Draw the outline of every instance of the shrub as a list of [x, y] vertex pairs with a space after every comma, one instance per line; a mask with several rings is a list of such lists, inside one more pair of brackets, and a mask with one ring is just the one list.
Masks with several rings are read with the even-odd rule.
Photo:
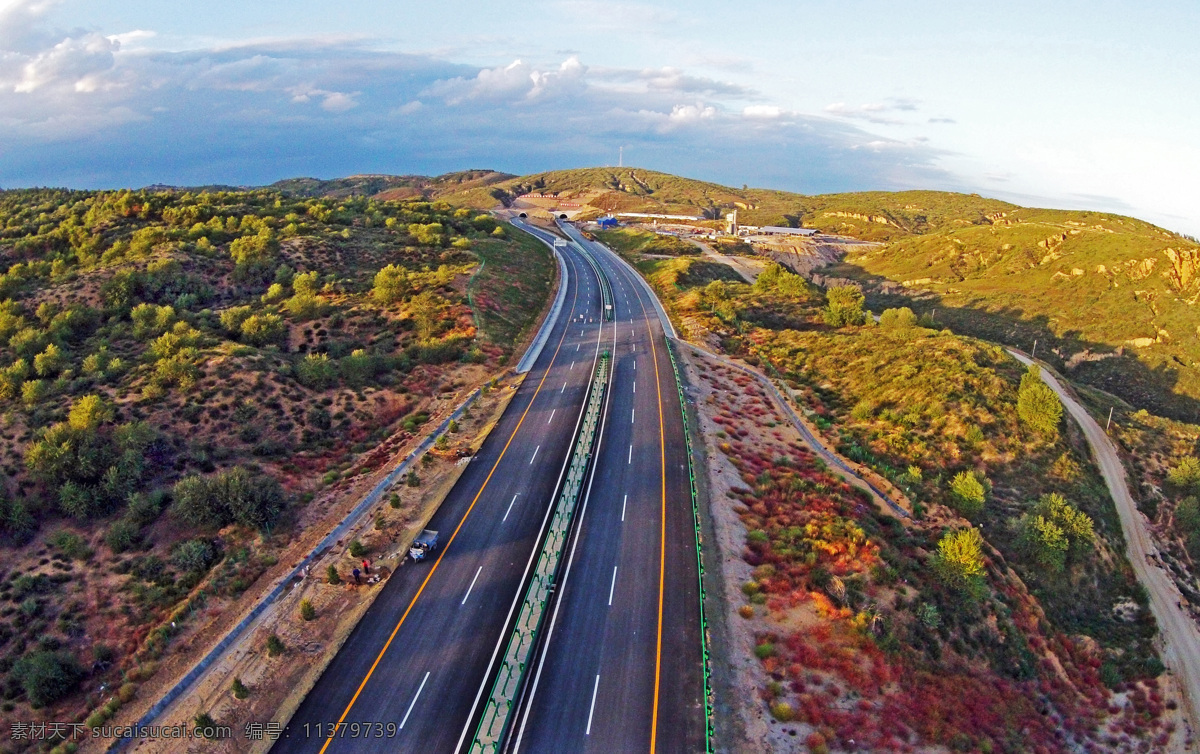
[[194, 719], [195, 727], [200, 734], [206, 738], [212, 739], [216, 734], [216, 722], [209, 712], [200, 712]]
[[281, 343], [286, 337], [286, 327], [281, 317], [273, 314], [266, 313], [252, 315], [243, 321], [241, 325], [241, 336], [243, 341], [252, 345], [261, 346]]
[[407, 486], [415, 488], [420, 486], [421, 482], [415, 470], [410, 470], [406, 477], [406, 482]]
[[1052, 389], [1041, 379], [1040, 370], [1036, 365], [1031, 365], [1022, 377], [1018, 394], [1018, 416], [1037, 433], [1047, 437], [1056, 437], [1063, 410], [1062, 403]]
[[220, 315], [220, 321], [223, 328], [231, 335], [235, 336], [241, 333], [243, 323], [253, 314], [253, 309], [249, 306], [235, 306], [222, 311]]
[[245, 686], [240, 677], [235, 677], [235, 678], [231, 686], [232, 691], [236, 699], [244, 699], [248, 697], [251, 691]]
[[24, 691], [31, 705], [35, 708], [40, 708], [53, 703], [72, 691], [83, 675], [82, 670], [73, 655], [64, 651], [35, 651], [20, 658], [13, 666], [11, 674]]
[[986, 496], [986, 491], [984, 486], [973, 472], [963, 471], [956, 475], [950, 483], [951, 499], [954, 507], [963, 515], [969, 518], [977, 517], [982, 511]]
[[756, 657], [761, 660], [768, 658], [775, 654], [775, 646], [771, 643], [767, 642], [756, 645], [754, 652]]
[[66, 530], [58, 530], [49, 536], [48, 543], [66, 557], [75, 560], [86, 560], [91, 557], [92, 551], [80, 535]]
[[750, 619], [754, 617], [755, 613], [753, 606], [749, 605], [744, 605], [738, 608], [738, 612], [740, 616], [746, 619]]
[[355, 539], [349, 544], [349, 553], [351, 557], [358, 558], [364, 557], [370, 550], [359, 540]]
[[864, 324], [867, 316], [863, 310], [864, 297], [859, 288], [852, 286], [830, 288], [827, 294], [827, 305], [822, 312], [826, 324], [832, 327], [855, 326]]
[[305, 621], [312, 621], [316, 616], [316, 611], [311, 601], [307, 599], [303, 599], [300, 603], [299, 610], [301, 618]]
[[1181, 489], [1191, 489], [1200, 485], [1200, 459], [1190, 456], [1184, 458], [1167, 472], [1167, 480], [1173, 485]]
[[892, 330], [910, 330], [918, 324], [918, 318], [909, 307], [902, 307], [900, 308], [886, 309], [880, 316], [879, 324], [882, 328]]
[[402, 503], [399, 495], [393, 492], [389, 497], [389, 504], [391, 508], [395, 509], [399, 509]]
[[336, 362], [331, 361], [326, 354], [317, 354], [309, 353], [295, 365], [295, 373], [297, 380], [303, 385], [315, 390], [324, 390], [336, 382], [338, 373]]
[[771, 706], [771, 713], [774, 718], [781, 722], [788, 722], [794, 719], [795, 715], [793, 708], [787, 701], [779, 701]]
[[273, 633], [268, 638], [266, 644], [268, 655], [273, 657], [282, 654], [287, 648], [278, 635]]
[[408, 273], [404, 268], [390, 264], [377, 272], [374, 279], [372, 294], [376, 301], [383, 305], [387, 305], [399, 302], [406, 298], [411, 288]]
[[129, 517], [123, 516], [114, 522], [109, 528], [105, 535], [105, 542], [112, 551], [118, 554], [135, 548], [141, 543], [140, 526]]
[[200, 528], [218, 528], [234, 522], [264, 531], [271, 527], [282, 511], [284, 503], [282, 488], [274, 478], [266, 475], [253, 475], [244, 467], [236, 467], [211, 477], [189, 476], [175, 484], [173, 513], [188, 524]]
[[984, 569], [982, 548], [983, 539], [973, 527], [945, 533], [939, 541], [933, 559], [934, 571], [946, 585], [961, 592], [976, 593], [983, 588]]
[[201, 538], [196, 538], [179, 543], [173, 547], [170, 558], [173, 565], [185, 572], [204, 573], [215, 563], [219, 555], [217, 549], [211, 541]]
[[341, 583], [340, 575], [335, 565], [331, 564], [327, 567], [326, 575], [328, 583], [332, 585], [337, 585]]
[[1050, 493], [1042, 496], [1029, 513], [1022, 517], [1019, 526], [1021, 543], [1027, 554], [1034, 558], [1038, 564], [1053, 571], [1061, 571], [1069, 559], [1077, 559], [1091, 549], [1095, 540], [1094, 527], [1091, 518], [1073, 506], [1060, 494]]

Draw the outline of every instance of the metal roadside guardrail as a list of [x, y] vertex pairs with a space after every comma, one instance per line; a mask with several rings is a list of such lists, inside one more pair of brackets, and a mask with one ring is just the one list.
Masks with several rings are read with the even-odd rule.
[[509, 731], [510, 717], [522, 686], [555, 585], [555, 579], [569, 535], [572, 518], [584, 485], [603, 411], [603, 400], [609, 378], [611, 358], [607, 351], [601, 355], [590, 387], [586, 412], [573, 450], [568, 472], [560, 492], [554, 515], [544, 540], [534, 573], [527, 587], [522, 605], [474, 738], [469, 748], [470, 754], [494, 754], [499, 751]]
[[705, 753], [713, 753], [714, 721], [714, 697], [712, 685], [712, 670], [708, 638], [709, 629], [706, 618], [704, 577], [705, 573], [702, 552], [702, 533], [695, 472], [686, 401], [673, 344], [668, 340], [668, 352], [674, 373], [683, 421], [684, 435], [688, 459], [688, 469], [698, 571], [701, 646], [703, 662], [705, 719]]

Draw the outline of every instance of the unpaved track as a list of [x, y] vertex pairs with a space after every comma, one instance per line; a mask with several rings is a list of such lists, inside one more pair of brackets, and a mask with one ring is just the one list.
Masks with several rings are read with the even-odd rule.
[[[1127, 544], [1127, 556], [1138, 579], [1148, 591], [1150, 609], [1157, 622], [1163, 644], [1163, 658], [1166, 665], [1176, 676], [1185, 693], [1189, 716], [1194, 728], [1200, 724], [1197, 714], [1197, 703], [1200, 699], [1200, 630], [1180, 606], [1182, 597], [1174, 581], [1150, 560], [1150, 555], [1159, 555], [1147, 523], [1130, 495], [1124, 467], [1112, 442], [1091, 416], [1063, 387], [1053, 375], [1039, 365], [1042, 378], [1061, 399], [1069, 412], [1082, 429], [1116, 506]], [[1034, 364], [1032, 360], [1023, 354], [1008, 348], [1010, 354], [1026, 365]]]

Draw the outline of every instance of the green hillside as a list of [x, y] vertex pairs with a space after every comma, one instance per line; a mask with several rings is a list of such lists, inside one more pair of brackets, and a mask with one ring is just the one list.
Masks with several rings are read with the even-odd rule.
[[1196, 342], [1200, 317], [1193, 311], [1200, 289], [1196, 274], [1197, 245], [1194, 241], [1134, 219], [1095, 212], [1031, 209], [980, 196], [936, 191], [864, 192], [809, 196], [770, 189], [737, 188], [636, 168], [589, 168], [553, 171], [518, 177], [487, 170], [464, 171], [438, 177], [369, 175], [329, 181], [295, 179], [274, 184], [274, 189], [296, 197], [372, 196], [383, 199], [423, 198], [481, 210], [510, 204], [524, 193], [548, 194], [585, 205], [584, 218], [610, 212], [654, 212], [697, 215], [715, 220], [736, 209], [743, 224], [804, 226], [884, 244], [824, 272], [830, 276], [852, 278], [865, 284], [874, 307], [906, 303], [921, 311], [937, 312], [938, 323], [971, 334], [1029, 349], [1037, 339], [1040, 353], [1080, 380], [1114, 392], [1138, 406], [1188, 420], [1200, 418], [1200, 342]]
[[1038, 352], [1077, 379], [1115, 393], [1138, 406], [1194, 421], [1200, 389], [1200, 358], [1197, 263], [1200, 249], [1194, 242], [1141, 221], [1103, 213], [1012, 208], [983, 224], [955, 224], [919, 235], [897, 239], [877, 249], [846, 258], [842, 264], [827, 271], [830, 276], [854, 278], [866, 283], [873, 305], [885, 306], [903, 299], [921, 312], [935, 312], [938, 323], [959, 331], [1028, 349], [1038, 340]]

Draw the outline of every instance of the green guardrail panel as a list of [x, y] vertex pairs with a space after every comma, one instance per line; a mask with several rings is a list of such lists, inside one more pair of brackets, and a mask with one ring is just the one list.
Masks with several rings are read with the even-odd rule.
[[573, 449], [568, 480], [559, 496], [549, 530], [545, 538], [512, 635], [507, 643], [503, 660], [470, 748], [471, 754], [485, 754], [498, 751], [508, 731], [513, 702], [519, 690], [544, 617], [574, 510], [578, 502], [586, 469], [596, 437], [596, 430], [609, 374], [610, 357], [606, 351], [598, 363], [590, 388], [584, 422]]

